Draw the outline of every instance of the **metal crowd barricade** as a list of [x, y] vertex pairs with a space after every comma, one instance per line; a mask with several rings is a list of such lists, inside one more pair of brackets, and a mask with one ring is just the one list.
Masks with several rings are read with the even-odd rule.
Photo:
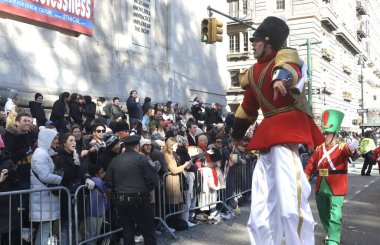
[[161, 178], [159, 178], [159, 182], [157, 187], [154, 191], [154, 204], [155, 216], [155, 220], [158, 220], [174, 239], [177, 239], [176, 235], [173, 232], [166, 223], [165, 220], [164, 213], [165, 215], [165, 205], [163, 200], [165, 199], [164, 195], [165, 195], [164, 187], [165, 189], [164, 180], [163, 182]]
[[[96, 244], [98, 240], [102, 240], [102, 244], [113, 244], [118, 241], [114, 241], [113, 235], [119, 232], [122, 232], [122, 228], [117, 223], [118, 218], [117, 217], [116, 207], [113, 198], [107, 197], [108, 193], [100, 193], [103, 197], [99, 196], [98, 189], [88, 190], [86, 185], [81, 185], [76, 191], [73, 198], [74, 205], [75, 225], [75, 240], [77, 245], [86, 244]], [[162, 181], [159, 181], [159, 185], [152, 194], [153, 201], [152, 203], [152, 207], [155, 211], [155, 220], [159, 221], [171, 235], [173, 238], [177, 238], [169, 228], [163, 219], [162, 198], [162, 191], [163, 185]], [[108, 198], [108, 203], [102, 198]]]
[[73, 198], [75, 223], [75, 240], [77, 245], [86, 244], [96, 244], [98, 240], [103, 240], [102, 244], [112, 244], [112, 236], [117, 233], [122, 231], [122, 228], [118, 226], [117, 221], [115, 204], [114, 202], [108, 193], [102, 193], [99, 189], [95, 188], [89, 191], [86, 185], [81, 185], [76, 191]]
[[237, 206], [237, 199], [250, 192], [251, 192], [252, 178], [255, 161], [247, 161], [247, 164], [237, 164], [230, 166], [226, 175], [226, 197], [224, 201], [226, 204], [229, 203], [228, 207], [229, 206], [235, 206], [230, 204], [235, 201]]
[[208, 192], [209, 186], [204, 174], [205, 168], [198, 169], [196, 178], [194, 177], [195, 182], [189, 188], [186, 178], [183, 173], [177, 174], [167, 173], [163, 176], [164, 192], [163, 198], [164, 214], [163, 218], [167, 223], [167, 219], [175, 215], [182, 214], [184, 220], [188, 221], [188, 212], [198, 209], [208, 209], [208, 207], [213, 207], [219, 204], [223, 205], [228, 210], [229, 210], [228, 206], [223, 201], [223, 195], [220, 195], [220, 189], [224, 189], [224, 186], [218, 188], [214, 191]]
[[[68, 238], [68, 244], [95, 244], [100, 240], [105, 244], [111, 244], [113, 235], [123, 230], [117, 224], [117, 218], [115, 205], [111, 198], [105, 193], [98, 194], [98, 189], [88, 190], [86, 185], [81, 185], [72, 196], [66, 187], [56, 187], [41, 189], [0, 192], [0, 202], [8, 202], [8, 232], [5, 237], [1, 237], [0, 244], [15, 244], [15, 241], [22, 241], [23, 223], [30, 214], [27, 211], [25, 200], [32, 192], [59, 191], [58, 196], [60, 204], [62, 195], [67, 195], [67, 217], [60, 216], [57, 220], [49, 220], [49, 245], [62, 244], [62, 219], [64, 219]], [[251, 183], [254, 161], [246, 164], [237, 164], [230, 169], [224, 186], [224, 178], [219, 175], [219, 187], [214, 191], [210, 187], [213, 183], [211, 169], [206, 167], [198, 169], [197, 175], [191, 176], [191, 172], [176, 174], [166, 173], [155, 190], [152, 206], [155, 211], [155, 217], [174, 239], [176, 237], [167, 224], [168, 218], [175, 215], [182, 215], [184, 220], [188, 220], [190, 212], [197, 209], [210, 209], [219, 204], [231, 212], [231, 208], [227, 205], [228, 201], [251, 191]], [[28, 224], [28, 228], [32, 231], [35, 225], [40, 226], [45, 222], [40, 221]], [[40, 206], [44, 205], [40, 194]], [[34, 245], [34, 235], [30, 243]], [[70, 229], [74, 223], [75, 230]], [[189, 187], [189, 179], [193, 180]], [[108, 204], [103, 200], [108, 198]]]
[[[34, 235], [35, 228], [39, 229], [44, 224], [45, 227], [46, 222], [49, 222], [48, 230], [49, 230], [48, 244], [50, 245], [63, 244], [58, 241], [62, 241], [62, 219], [67, 220], [68, 227], [72, 227], [71, 210], [71, 200], [69, 191], [66, 187], [58, 186], [60, 187], [55, 187], [39, 189], [33, 189], [4, 192], [0, 192], [0, 200], [2, 207], [7, 201], [8, 205], [8, 210], [1, 210], [1, 212], [7, 212], [8, 216], [7, 220], [0, 220], [0, 222], [8, 222], [8, 232], [0, 234], [0, 245], [7, 244], [22, 244], [26, 238], [30, 238], [30, 244], [35, 244], [35, 240], [39, 234]], [[49, 192], [50, 199], [48, 203], [44, 202], [44, 205], [49, 205], [49, 215], [51, 216], [53, 211], [53, 195], [52, 191], [58, 192], [57, 196], [59, 204], [63, 195], [68, 195], [68, 217], [64, 217], [60, 214], [58, 218], [53, 220], [52, 217], [47, 221], [38, 221], [28, 222], [30, 219], [30, 206], [29, 201], [25, 202], [25, 200], [30, 200], [29, 196], [32, 194], [39, 193], [39, 203], [41, 208], [43, 204], [42, 197], [43, 192]], [[68, 229], [68, 233], [67, 235], [70, 245], [72, 244], [72, 234], [71, 229]], [[47, 211], [40, 208], [40, 218], [42, 213]], [[42, 234], [41, 232], [40, 238], [42, 238]]]

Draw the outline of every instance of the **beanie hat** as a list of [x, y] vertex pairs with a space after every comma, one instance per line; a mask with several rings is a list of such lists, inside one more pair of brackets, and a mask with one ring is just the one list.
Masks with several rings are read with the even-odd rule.
[[271, 45], [274, 50], [280, 50], [283, 45], [289, 34], [289, 28], [285, 21], [279, 18], [272, 16], [270, 16], [264, 19], [264, 20], [258, 27], [251, 38], [250, 39], [251, 42], [258, 40], [264, 41]]
[[117, 113], [116, 113], [114, 118], [116, 119], [120, 117], [123, 119], [126, 119], [127, 118], [124, 112], [119, 112]]
[[45, 125], [45, 126], [54, 125], [54, 122], [50, 120], [46, 120]]
[[104, 134], [103, 138], [106, 145], [106, 148], [110, 149], [119, 142], [119, 138], [117, 136], [110, 134]]
[[18, 95], [18, 91], [14, 89], [8, 89], [9, 92], [8, 97], [12, 99], [15, 99]]
[[156, 133], [151, 136], [151, 140], [155, 141], [156, 140], [166, 141], [165, 140], [165, 139], [160, 133]]
[[140, 141], [140, 147], [142, 147], [146, 144], [151, 144], [151, 140], [143, 138], [141, 138]]

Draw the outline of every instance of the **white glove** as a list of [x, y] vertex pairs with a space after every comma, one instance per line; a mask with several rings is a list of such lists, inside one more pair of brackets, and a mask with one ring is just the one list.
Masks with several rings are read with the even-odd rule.
[[0, 183], [2, 183], [7, 178], [8, 174], [8, 170], [7, 169], [3, 169], [0, 174]]
[[350, 143], [349, 146], [350, 151], [352, 152], [356, 151], [357, 147], [358, 149], [359, 143], [358, 141], [354, 141]]
[[95, 185], [95, 182], [88, 178], [87, 178], [85, 182], [85, 183], [87, 186], [87, 188], [91, 190], [94, 189]]

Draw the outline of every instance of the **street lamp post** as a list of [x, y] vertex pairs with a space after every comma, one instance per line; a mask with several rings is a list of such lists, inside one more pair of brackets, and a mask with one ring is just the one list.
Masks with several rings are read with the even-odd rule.
[[360, 56], [358, 61], [358, 65], [360, 65], [361, 72], [360, 73], [361, 92], [361, 106], [362, 112], [361, 116], [362, 122], [361, 126], [362, 130], [362, 137], [364, 134], [364, 84], [363, 73], [363, 69], [365, 66], [363, 56]]

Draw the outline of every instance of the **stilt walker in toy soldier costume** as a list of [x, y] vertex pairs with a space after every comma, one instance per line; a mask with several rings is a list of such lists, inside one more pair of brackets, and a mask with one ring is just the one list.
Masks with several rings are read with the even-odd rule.
[[276, 17], [267, 17], [257, 29], [250, 40], [257, 63], [250, 67], [240, 80], [241, 86], [245, 90], [243, 102], [236, 111], [236, 118], [233, 135], [236, 145], [243, 138], [248, 127], [257, 120], [259, 108], [263, 111], [264, 118], [256, 130], [246, 149], [251, 150], [259, 150], [260, 154], [252, 179], [252, 195], [251, 212], [248, 224], [248, 228], [251, 244], [264, 245], [276, 245], [285, 242], [292, 245], [305, 245], [314, 244], [314, 222], [308, 201], [311, 190], [310, 185], [304, 173], [298, 152], [298, 144], [305, 144], [311, 149], [323, 143], [324, 137], [312, 119], [306, 99], [304, 84], [306, 76], [306, 67], [300, 59], [296, 50], [288, 48], [282, 48], [289, 34], [289, 29], [285, 21]]
[[309, 160], [305, 170], [306, 176], [310, 177], [313, 171], [318, 171], [317, 181], [315, 190], [317, 207], [322, 224], [327, 234], [325, 244], [332, 245], [340, 244], [340, 239], [342, 219], [342, 212], [343, 200], [347, 190], [347, 186], [348, 178], [347, 174], [348, 162], [349, 157], [356, 155], [359, 142], [355, 141], [348, 145], [344, 142], [338, 142], [337, 137], [344, 115], [342, 112], [335, 110], [326, 110], [323, 114], [323, 123], [322, 128], [326, 138], [325, 143], [317, 147]]

